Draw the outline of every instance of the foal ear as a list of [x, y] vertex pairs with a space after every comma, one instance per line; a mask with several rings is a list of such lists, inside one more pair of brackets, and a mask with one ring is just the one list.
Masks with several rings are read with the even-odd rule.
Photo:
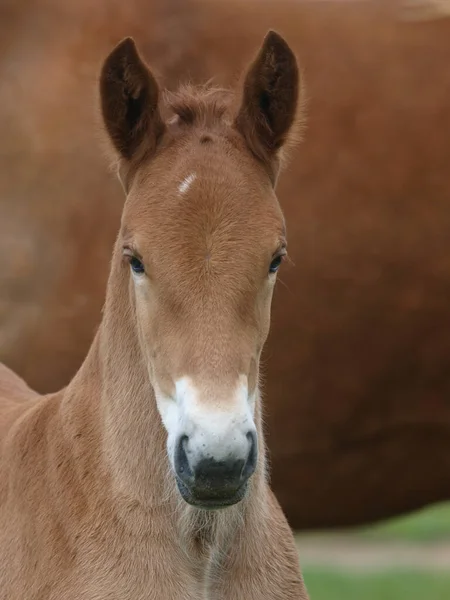
[[242, 101], [235, 123], [237, 128], [244, 136], [251, 150], [261, 159], [273, 168], [277, 166], [273, 164], [278, 152], [286, 142], [290, 131], [296, 119], [299, 91], [299, 70], [295, 56], [286, 42], [280, 35], [273, 31], [269, 31], [256, 58], [245, 76]]
[[148, 150], [154, 151], [159, 140], [164, 131], [165, 127], [159, 111], [159, 90], [157, 82], [148, 68], [140, 57], [132, 38], [126, 38], [116, 46], [104, 62], [101, 72], [100, 81], [100, 92], [102, 116], [109, 136], [115, 148], [123, 158], [130, 160], [139, 148], [146, 146]]

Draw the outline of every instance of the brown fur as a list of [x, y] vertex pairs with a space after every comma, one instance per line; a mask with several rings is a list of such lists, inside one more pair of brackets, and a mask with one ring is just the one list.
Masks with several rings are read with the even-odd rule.
[[[162, 599], [167, 600], [306, 600], [295, 544], [285, 518], [266, 481], [265, 454], [257, 389], [259, 358], [268, 331], [273, 279], [267, 275], [272, 256], [284, 238], [284, 222], [270, 183], [274, 170], [272, 162], [282, 143], [271, 144], [270, 137], [285, 140], [296, 111], [296, 69], [277, 87], [258, 85], [259, 66], [273, 50], [273, 73], [279, 62], [295, 61], [286, 43], [275, 34], [270, 34], [252, 68], [253, 84], [268, 97], [260, 112], [236, 121], [232, 112], [219, 109], [213, 94], [191, 99], [184, 91], [174, 108], [178, 115], [191, 115], [187, 122], [162, 122], [157, 82], [140, 59], [131, 40], [124, 40], [105, 61], [100, 82], [103, 118], [112, 142], [119, 155], [120, 170], [129, 191], [112, 262], [103, 319], [85, 362], [65, 390], [39, 397], [5, 366], [0, 369], [0, 600]], [[244, 500], [224, 510], [207, 512], [187, 505], [178, 493], [165, 448], [166, 434], [155, 403], [155, 386], [171, 395], [174, 381], [181, 375], [190, 374], [217, 392], [242, 371], [248, 376], [250, 392], [255, 395], [260, 460]], [[134, 286], [123, 247], [145, 260], [147, 278]], [[198, 173], [198, 188], [184, 198], [177, 190], [179, 180], [194, 167]], [[264, 162], [254, 155], [249, 135], [259, 136], [258, 144], [265, 147]], [[251, 120], [269, 119], [264, 134], [252, 133]], [[275, 114], [289, 105], [290, 118], [285, 121]], [[216, 398], [230, 410], [225, 396]], [[245, 113], [245, 97], [239, 114]], [[208, 258], [200, 255], [208, 247]]]
[[[98, 151], [94, 95], [100, 64], [110, 47], [126, 35], [132, 35], [170, 90], [180, 81], [198, 83], [214, 77], [214, 84], [228, 87], [270, 26], [282, 32], [295, 50], [307, 78], [308, 133], [280, 180], [278, 190], [288, 225], [290, 263], [284, 266], [274, 300], [271, 331], [264, 356], [265, 417], [270, 455], [272, 486], [292, 525], [301, 528], [351, 525], [387, 517], [450, 497], [450, 310], [449, 219], [450, 95], [450, 20], [444, 12], [415, 10], [412, 1], [192, 0], [11, 0], [0, 3], [0, 126], [3, 150], [0, 155], [0, 357], [42, 394], [65, 386], [82, 363], [100, 321], [112, 248], [120, 221], [123, 194]], [[420, 5], [431, 8], [443, 2], [423, 1]]]

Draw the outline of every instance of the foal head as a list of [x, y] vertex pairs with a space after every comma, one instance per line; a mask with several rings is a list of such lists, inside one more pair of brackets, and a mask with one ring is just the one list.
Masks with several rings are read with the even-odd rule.
[[167, 448], [180, 493], [187, 502], [200, 507], [216, 508], [234, 504], [244, 497], [248, 481], [257, 465], [258, 443], [255, 419], [260, 355], [269, 330], [271, 300], [277, 272], [286, 252], [285, 224], [274, 190], [282, 150], [295, 119], [299, 84], [298, 66], [291, 50], [279, 35], [270, 31], [246, 75], [239, 101], [223, 90], [185, 88], [163, 103], [156, 81], [140, 57], [132, 40], [127, 38], [114, 49], [103, 66], [100, 83], [102, 112], [106, 128], [119, 158], [119, 174], [127, 195], [119, 237], [122, 277], [129, 280], [129, 300], [144, 361], [168, 437]]

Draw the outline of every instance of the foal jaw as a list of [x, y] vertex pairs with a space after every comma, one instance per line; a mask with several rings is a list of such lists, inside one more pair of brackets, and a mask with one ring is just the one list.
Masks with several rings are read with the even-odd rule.
[[247, 385], [242, 383], [242, 377], [230, 398], [225, 401], [205, 399], [189, 378], [185, 377], [176, 382], [175, 399], [164, 398], [160, 394], [156, 394], [159, 411], [168, 433], [168, 454], [174, 471], [179, 492], [184, 500], [190, 504], [204, 509], [218, 509], [236, 504], [245, 497], [249, 480], [257, 467], [258, 447], [256, 427], [253, 419], [254, 399], [248, 395]]

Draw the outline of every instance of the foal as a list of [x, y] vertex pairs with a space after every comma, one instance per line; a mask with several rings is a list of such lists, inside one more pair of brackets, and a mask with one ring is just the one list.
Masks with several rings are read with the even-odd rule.
[[0, 370], [1, 411], [0, 416], [0, 600], [283, 600], [308, 598], [300, 574], [293, 536], [267, 482], [258, 380], [260, 354], [269, 330], [270, 307], [276, 273], [286, 253], [285, 225], [274, 191], [283, 146], [294, 123], [298, 101], [299, 76], [295, 57], [282, 37], [270, 31], [246, 76], [238, 104], [231, 93], [210, 89], [183, 89], [164, 104], [160, 101], [157, 83], [139, 56], [132, 39], [126, 39], [109, 55], [102, 69], [100, 85], [103, 120], [118, 157], [118, 173], [127, 196], [113, 257], [102, 323], [82, 368], [64, 391], [40, 398], [6, 367]]

